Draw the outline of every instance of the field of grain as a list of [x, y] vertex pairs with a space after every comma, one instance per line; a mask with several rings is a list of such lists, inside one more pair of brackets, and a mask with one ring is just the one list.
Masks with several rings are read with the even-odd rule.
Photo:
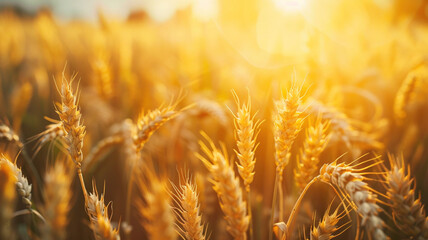
[[304, 1], [276, 0], [269, 1], [217, 0], [216, 15], [205, 18], [194, 8], [182, 7], [169, 19], [160, 22], [144, 11], [134, 11], [124, 21], [99, 11], [97, 20], [63, 20], [46, 8], [31, 14], [15, 8], [1, 8], [0, 14], [0, 135], [0, 239], [91, 239], [210, 240], [375, 239], [428, 239], [428, 220], [424, 206], [428, 203], [428, 106], [428, 2], [421, 0]]

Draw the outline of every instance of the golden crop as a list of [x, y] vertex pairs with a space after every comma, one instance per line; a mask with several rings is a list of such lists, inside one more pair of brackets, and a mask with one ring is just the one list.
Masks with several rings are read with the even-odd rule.
[[428, 200], [428, 192], [424, 186], [428, 179], [428, 4], [424, 1], [337, 1], [333, 0], [315, 1], [270, 0], [232, 1], [218, 0], [218, 12], [209, 22], [198, 19], [194, 9], [182, 9], [169, 21], [156, 22], [143, 12], [135, 12], [125, 20], [116, 20], [100, 13], [96, 23], [80, 20], [64, 22], [45, 9], [32, 16], [8, 9], [0, 11], [0, 115], [0, 239], [150, 239], [154, 240], [205, 239], [263, 240], [268, 239], [428, 239], [428, 220], [424, 206]]

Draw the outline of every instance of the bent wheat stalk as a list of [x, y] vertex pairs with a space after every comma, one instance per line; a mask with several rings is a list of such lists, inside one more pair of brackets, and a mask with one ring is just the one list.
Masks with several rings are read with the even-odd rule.
[[344, 163], [339, 163], [338, 165], [336, 161], [332, 163], [323, 165], [320, 171], [320, 180], [329, 184], [331, 184], [337, 188], [343, 197], [350, 200], [352, 205], [362, 218], [362, 224], [366, 229], [368, 234], [375, 239], [382, 240], [387, 238], [383, 230], [384, 224], [383, 220], [378, 215], [380, 208], [377, 204], [378, 201], [376, 196], [366, 182], [367, 178], [363, 176], [366, 169], [373, 166], [381, 163], [382, 162], [377, 162], [367, 167], [358, 169]]

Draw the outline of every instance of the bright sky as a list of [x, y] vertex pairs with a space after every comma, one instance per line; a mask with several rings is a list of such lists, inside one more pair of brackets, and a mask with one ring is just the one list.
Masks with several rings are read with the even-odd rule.
[[65, 19], [81, 18], [89, 20], [97, 20], [97, 12], [100, 8], [106, 15], [121, 18], [126, 18], [131, 10], [136, 10], [141, 9], [146, 10], [149, 15], [155, 20], [160, 21], [165, 21], [172, 17], [176, 11], [190, 6], [194, 9], [195, 15], [205, 19], [216, 13], [217, 9], [217, 0], [70, 0], [66, 1], [50, 0], [0, 0], [0, 6], [9, 5], [18, 6], [30, 12], [35, 12], [42, 7], [49, 7], [58, 16]]

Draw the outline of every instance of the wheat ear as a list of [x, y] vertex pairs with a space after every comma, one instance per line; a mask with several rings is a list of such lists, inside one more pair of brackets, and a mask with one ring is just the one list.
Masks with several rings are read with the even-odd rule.
[[90, 226], [93, 231], [96, 240], [120, 240], [120, 236], [118, 230], [113, 227], [110, 222], [111, 216], [109, 216], [108, 211], [109, 204], [105, 207], [104, 198], [104, 192], [99, 196], [96, 188], [93, 182], [93, 192], [89, 193], [87, 202], [86, 206], [86, 210], [90, 220]]
[[185, 236], [187, 240], [206, 240], [205, 230], [200, 211], [199, 196], [196, 185], [195, 183], [191, 181], [188, 176], [185, 183], [181, 185], [177, 186], [173, 185], [174, 191], [173, 196], [176, 203], [178, 207], [173, 210], [175, 210], [176, 218], [179, 223], [178, 227], [178, 231], [181, 236]]
[[32, 84], [28, 81], [26, 81], [16, 89], [14, 91], [11, 95], [11, 112], [13, 121], [13, 130], [18, 131], [21, 126], [22, 119], [30, 103], [32, 96], [33, 92], [33, 88]]
[[336, 161], [330, 164], [324, 164], [320, 170], [320, 180], [332, 185], [342, 193], [342, 196], [350, 200], [352, 205], [361, 217], [362, 219], [362, 226], [365, 226], [367, 233], [375, 239], [379, 240], [388, 239], [383, 230], [384, 224], [383, 220], [378, 215], [380, 208], [377, 204], [377, 196], [373, 193], [373, 189], [371, 189], [365, 181], [367, 178], [363, 176], [366, 169], [382, 162], [376, 162], [370, 166], [358, 169], [344, 163], [339, 163], [338, 165]]
[[144, 174], [145, 175], [140, 177], [138, 186], [144, 198], [137, 202], [138, 211], [142, 219], [141, 223], [148, 234], [151, 240], [175, 240], [177, 237], [177, 232], [175, 231], [174, 218], [174, 213], [171, 207], [171, 197], [166, 187], [166, 182], [161, 180], [151, 171], [145, 169]]
[[83, 164], [82, 169], [85, 173], [87, 169], [91, 169], [93, 165], [97, 164], [97, 161], [107, 150], [116, 145], [118, 145], [124, 142], [124, 140], [123, 136], [119, 135], [114, 135], [105, 138], [99, 141], [87, 156]]
[[23, 146], [22, 142], [21, 142], [19, 137], [10, 127], [5, 124], [1, 124], [0, 127], [0, 141], [4, 141], [10, 143], [8, 142], [15, 144], [20, 148]]
[[379, 142], [375, 137], [362, 131], [356, 129], [353, 125], [353, 120], [347, 117], [344, 113], [333, 107], [324, 105], [324, 104], [316, 100], [311, 100], [306, 105], [306, 112], [309, 114], [320, 114], [323, 120], [330, 121], [331, 137], [330, 142], [340, 141], [345, 143], [347, 148], [354, 151], [356, 146], [365, 146], [371, 148], [377, 149], [381, 149], [384, 147], [383, 143]]
[[290, 150], [292, 145], [294, 141], [301, 129], [303, 122], [302, 112], [298, 109], [302, 102], [302, 99], [300, 93], [301, 89], [296, 86], [293, 81], [293, 84], [287, 93], [287, 97], [275, 102], [276, 111], [273, 118], [274, 122], [274, 129], [275, 149], [276, 153], [275, 157], [276, 169], [277, 174], [279, 177], [279, 181], [283, 181], [282, 180], [283, 171], [289, 160]]
[[26, 207], [26, 208], [31, 209], [32, 204], [31, 197], [31, 192], [32, 188], [31, 184], [29, 184], [27, 179], [23, 174], [20, 168], [17, 167], [17, 166], [4, 156], [2, 156], [4, 155], [0, 156], [0, 164], [4, 165], [8, 165], [13, 171], [15, 176], [15, 183], [17, 191], [23, 202]]
[[136, 127], [136, 131], [134, 137], [134, 143], [137, 148], [137, 151], [141, 150], [146, 142], [147, 142], [154, 132], [160, 128], [163, 124], [177, 116], [178, 112], [175, 108], [175, 105], [171, 105], [166, 107], [161, 107], [157, 109], [150, 111], [145, 114], [141, 114], [137, 122]]
[[394, 104], [394, 111], [395, 117], [399, 120], [401, 120], [405, 118], [407, 114], [406, 112], [406, 108], [410, 103], [411, 102], [416, 90], [416, 86], [417, 86], [420, 79], [419, 68], [416, 68], [409, 72], [404, 80], [401, 85], [396, 95], [396, 96]]
[[46, 220], [45, 224], [41, 228], [42, 239], [53, 240], [60, 240], [66, 238], [66, 228], [68, 221], [68, 214], [71, 204], [71, 197], [72, 195], [70, 187], [72, 182], [72, 177], [66, 166], [63, 162], [57, 162], [54, 167], [50, 168], [45, 175], [44, 179], [45, 183], [44, 193], [45, 203], [42, 207], [41, 211]]
[[16, 177], [14, 168], [2, 161], [0, 161], [0, 223], [1, 221], [0, 228], [0, 239], [15, 239], [11, 230], [12, 228], [12, 223], [13, 213], [15, 206], [15, 198], [16, 192], [15, 188], [16, 182]]
[[345, 209], [341, 212], [339, 212], [340, 207], [344, 204], [340, 204], [332, 213], [330, 213], [331, 205], [329, 205], [323, 217], [316, 227], [315, 225], [311, 228], [310, 235], [310, 240], [329, 240], [334, 238], [338, 236], [341, 232], [337, 234], [335, 234], [337, 231], [341, 229], [344, 225], [340, 226], [338, 226], [339, 221], [345, 216], [346, 216], [347, 209]]
[[235, 123], [235, 137], [237, 144], [238, 150], [235, 150], [239, 161], [237, 164], [238, 170], [239, 173], [244, 182], [245, 188], [247, 192], [250, 191], [250, 185], [253, 181], [255, 172], [254, 171], [256, 160], [255, 155], [255, 151], [257, 147], [256, 143], [256, 139], [259, 132], [260, 121], [254, 121], [254, 116], [255, 115], [251, 116], [251, 100], [248, 95], [248, 102], [241, 105], [237, 94], [233, 91], [234, 98], [238, 108], [236, 115], [234, 113]]
[[[304, 119], [299, 108], [302, 102], [301, 89], [296, 86], [296, 82], [294, 80], [291, 87], [287, 92], [286, 98], [283, 98], [275, 103], [276, 111], [273, 116], [274, 130], [275, 153], [276, 175], [271, 217], [271, 225], [273, 222], [273, 218], [276, 198], [278, 197], [279, 213], [279, 222], [283, 222], [284, 218], [284, 200], [282, 183], [283, 181], [283, 172], [289, 161], [290, 155], [290, 150], [294, 141], [301, 129]], [[282, 239], [281, 232], [279, 238]]]
[[[133, 190], [134, 174], [134, 167], [137, 161], [140, 157], [140, 152], [143, 147], [153, 134], [156, 131], [168, 121], [176, 117], [181, 110], [177, 111], [176, 108], [176, 104], [172, 104], [166, 107], [160, 107], [145, 114], [141, 114], [138, 119], [136, 125], [132, 124], [127, 121], [124, 122], [124, 128], [128, 130], [125, 134], [129, 134], [133, 141], [132, 145], [127, 148], [127, 150], [134, 150], [134, 152], [127, 152], [128, 160], [132, 162], [129, 165], [131, 170], [127, 188], [126, 204], [125, 215], [125, 223], [129, 224], [130, 219], [131, 203], [132, 194]], [[131, 139], [125, 139], [125, 144]]]
[[303, 147], [301, 151], [301, 157], [294, 172], [295, 174], [295, 183], [300, 189], [301, 192], [309, 182], [317, 175], [319, 167], [319, 157], [322, 152], [326, 146], [328, 142], [330, 135], [326, 133], [329, 126], [329, 122], [321, 122], [321, 118], [319, 117], [314, 121], [316, 122], [311, 122], [309, 127], [306, 132], [306, 138]]
[[247, 193], [248, 213], [250, 220], [250, 239], [253, 239], [252, 224], [252, 217], [250, 185], [253, 181], [255, 173], [254, 169], [256, 161], [255, 154], [258, 144], [256, 146], [256, 139], [260, 129], [261, 121], [254, 121], [254, 116], [256, 115], [251, 116], [251, 101], [249, 93], [247, 103], [241, 104], [238, 96], [236, 92], [232, 91], [236, 103], [238, 107], [236, 115], [234, 114], [235, 122], [234, 120], [235, 130], [235, 137], [237, 144], [238, 150], [235, 150], [239, 162], [237, 162], [238, 172], [244, 182], [245, 189]]
[[428, 219], [426, 216], [424, 207], [421, 201], [420, 196], [416, 197], [415, 181], [411, 176], [409, 166], [406, 171], [403, 157], [397, 158], [389, 154], [389, 158], [391, 165], [391, 169], [385, 174], [385, 179], [387, 186], [387, 194], [389, 202], [391, 205], [393, 218], [396, 225], [401, 231], [404, 234], [410, 239], [428, 239]]
[[111, 71], [109, 68], [108, 64], [107, 57], [102, 55], [92, 62], [91, 63], [92, 69], [94, 73], [96, 82], [96, 85], [101, 96], [106, 99], [110, 99], [113, 95], [113, 84]]
[[243, 193], [240, 185], [239, 178], [235, 177], [235, 173], [232, 166], [230, 165], [224, 145], [222, 145], [222, 151], [219, 150], [205, 133], [202, 134], [208, 142], [211, 150], [203, 142], [199, 142], [202, 150], [207, 157], [206, 158], [198, 154], [196, 155], [203, 163], [211, 173], [212, 177], [213, 188], [217, 194], [221, 208], [225, 216], [227, 223], [227, 229], [235, 240], [247, 240], [247, 232], [250, 220], [247, 214], [247, 205], [243, 198]]
[[57, 109], [56, 111], [60, 118], [64, 129], [65, 134], [64, 139], [70, 156], [76, 166], [83, 193], [84, 194], [85, 202], [87, 201], [87, 193], [83, 178], [81, 167], [83, 159], [82, 149], [83, 147], [83, 140], [86, 133], [83, 125], [81, 121], [81, 114], [80, 110], [78, 106], [78, 97], [73, 93], [72, 86], [72, 82], [68, 82], [63, 72], [63, 75], [61, 85], [59, 91], [61, 98], [61, 104], [57, 104]]
[[49, 124], [46, 128], [46, 130], [32, 137], [31, 140], [36, 139], [37, 139], [37, 141], [35, 147], [35, 153], [39, 152], [42, 147], [48, 142], [52, 141], [58, 138], [62, 138], [65, 136], [65, 132], [63, 127], [63, 123], [60, 121], [51, 120], [56, 122]]

